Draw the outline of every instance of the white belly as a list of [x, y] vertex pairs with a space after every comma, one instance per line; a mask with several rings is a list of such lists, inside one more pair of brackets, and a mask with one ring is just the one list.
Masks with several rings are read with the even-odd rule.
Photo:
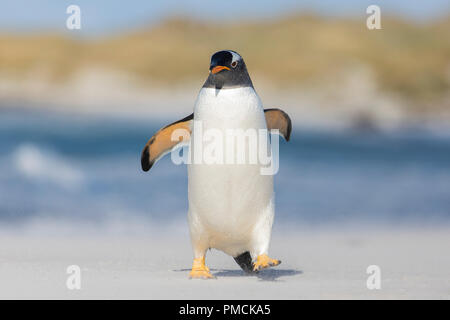
[[[192, 236], [204, 242], [208, 247], [216, 248], [234, 256], [248, 250], [253, 252], [252, 247], [257, 246], [262, 232], [268, 233], [261, 241], [270, 236], [270, 229], [273, 217], [273, 177], [269, 175], [261, 175], [260, 164], [197, 164], [188, 165], [189, 215], [189, 222]], [[266, 125], [263, 108], [259, 98], [253, 88], [241, 88], [220, 90], [216, 96], [216, 89], [204, 88], [200, 92], [194, 110], [194, 121], [201, 121], [203, 132], [213, 128], [227, 135], [227, 129], [266, 129]], [[190, 140], [196, 140], [194, 129]]]

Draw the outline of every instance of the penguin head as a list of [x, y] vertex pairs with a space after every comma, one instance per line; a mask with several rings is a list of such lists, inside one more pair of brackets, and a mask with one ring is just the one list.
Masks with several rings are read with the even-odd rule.
[[229, 50], [222, 50], [224, 51], [219, 51], [215, 53], [211, 56], [210, 68], [209, 69], [213, 75], [218, 74], [225, 71], [229, 71], [233, 72], [233, 71], [241, 69], [244, 64], [242, 57], [237, 53], [233, 51]]
[[219, 51], [213, 54], [211, 58], [209, 70], [210, 73], [203, 87], [207, 87], [219, 89], [235, 88], [240, 87], [253, 87], [250, 77], [243, 59], [237, 52], [230, 50], [222, 50], [224, 51]]

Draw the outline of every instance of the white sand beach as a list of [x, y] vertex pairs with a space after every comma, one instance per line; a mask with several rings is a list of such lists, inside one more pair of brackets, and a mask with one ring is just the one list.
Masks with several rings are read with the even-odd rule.
[[[188, 280], [188, 274], [191, 263], [191, 250], [187, 229], [184, 225], [179, 227], [161, 228], [150, 228], [147, 235], [140, 230], [134, 233], [113, 231], [95, 235], [89, 231], [76, 236], [76, 232], [57, 231], [48, 233], [32, 231], [0, 233], [0, 299], [22, 298], [31, 299], [213, 299], [450, 299], [450, 229], [429, 229], [425, 230], [401, 229], [343, 230], [324, 228], [286, 230], [276, 226], [273, 236], [271, 255], [282, 260], [282, 265], [263, 271], [257, 276], [245, 276], [230, 256], [214, 250], [208, 253], [207, 263], [217, 278], [213, 280]], [[70, 265], [78, 265], [81, 269], [81, 290], [68, 290], [66, 286], [66, 268]], [[381, 290], [369, 290], [366, 286], [366, 268], [370, 265], [378, 265], [381, 269]]]

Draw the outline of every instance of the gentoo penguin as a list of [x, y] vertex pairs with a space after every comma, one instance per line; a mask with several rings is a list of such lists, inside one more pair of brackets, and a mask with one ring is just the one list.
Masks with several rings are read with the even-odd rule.
[[[282, 261], [268, 257], [268, 252], [274, 213], [273, 175], [261, 174], [261, 164], [247, 161], [240, 163], [191, 161], [188, 165], [188, 198], [189, 202], [188, 219], [194, 258], [190, 278], [214, 278], [205, 264], [205, 256], [208, 249], [214, 248], [231, 255], [245, 272], [253, 273], [265, 268], [279, 265]], [[192, 143], [190, 153], [192, 158], [192, 150], [201, 146], [196, 142], [206, 140], [195, 136], [210, 129], [226, 135], [235, 130], [278, 129], [280, 134], [288, 141], [291, 133], [291, 120], [286, 113], [278, 109], [264, 109], [261, 101], [254, 88], [243, 59], [237, 52], [230, 50], [223, 50], [212, 55], [209, 70], [209, 75], [199, 93], [192, 114], [161, 129], [149, 140], [142, 151], [141, 160], [142, 169], [147, 172], [157, 160], [189, 139]], [[173, 133], [177, 130], [184, 130], [188, 132], [187, 136], [174, 138]], [[247, 149], [241, 149], [245, 157], [249, 156]], [[202, 125], [202, 131], [196, 130]]]

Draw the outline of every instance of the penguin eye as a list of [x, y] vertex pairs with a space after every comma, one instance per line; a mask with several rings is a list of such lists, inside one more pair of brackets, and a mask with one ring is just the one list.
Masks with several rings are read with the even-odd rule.
[[231, 67], [235, 68], [237, 66], [238, 62], [237, 61], [233, 61], [231, 64]]

